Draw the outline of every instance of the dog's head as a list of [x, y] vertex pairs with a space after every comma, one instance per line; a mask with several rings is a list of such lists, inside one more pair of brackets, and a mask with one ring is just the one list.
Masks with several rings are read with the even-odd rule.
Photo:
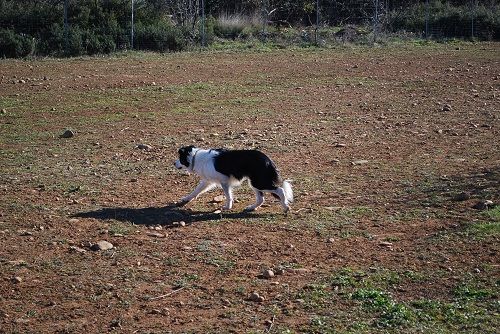
[[183, 147], [178, 150], [179, 158], [179, 159], [174, 162], [175, 167], [178, 169], [184, 169], [188, 170], [189, 169], [193, 159], [194, 152], [195, 147], [191, 145], [192, 146], [189, 146]]

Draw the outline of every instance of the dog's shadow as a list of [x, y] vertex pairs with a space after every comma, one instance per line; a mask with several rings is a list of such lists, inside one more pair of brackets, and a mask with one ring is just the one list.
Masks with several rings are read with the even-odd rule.
[[102, 208], [97, 210], [77, 213], [71, 216], [81, 218], [92, 218], [100, 220], [107, 220], [111, 219], [123, 222], [129, 222], [138, 225], [160, 225], [166, 228], [171, 227], [176, 227], [182, 221], [188, 224], [205, 221], [211, 221], [225, 219], [253, 219], [267, 217], [270, 214], [250, 212], [213, 212], [193, 211], [189, 209], [180, 208], [174, 205], [170, 205], [163, 207], [129, 208], [120, 207], [116, 208]]

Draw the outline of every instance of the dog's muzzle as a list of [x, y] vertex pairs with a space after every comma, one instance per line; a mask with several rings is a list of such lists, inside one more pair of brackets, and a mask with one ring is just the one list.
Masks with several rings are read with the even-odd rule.
[[177, 160], [174, 162], [174, 166], [178, 169], [183, 169], [184, 166], [181, 164], [179, 160]]

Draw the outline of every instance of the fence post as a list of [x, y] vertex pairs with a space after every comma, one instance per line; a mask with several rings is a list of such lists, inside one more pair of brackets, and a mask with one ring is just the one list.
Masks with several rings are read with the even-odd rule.
[[262, 31], [264, 42], [267, 38], [266, 39], [267, 30], [268, 12], [267, 0], [262, 0], [262, 6], [263, 24]]
[[318, 33], [320, 18], [320, 13], [319, 0], [316, 0], [316, 20], [315, 37], [315, 43], [318, 47], [319, 44]]
[[68, 44], [69, 33], [68, 14], [68, 0], [65, 0], [64, 3], [63, 7], [64, 23], [64, 48], [66, 53], [68, 54], [68, 48], [69, 42]]
[[201, 41], [202, 47], [205, 47], [206, 45], [206, 35], [205, 26], [206, 22], [205, 11], [205, 4], [204, 0], [201, 0], [201, 12], [202, 16], [201, 29]]
[[377, 35], [378, 17], [378, 4], [379, 4], [378, 0], [375, 0], [375, 6], [374, 21], [373, 25], [374, 39], [374, 43], [375, 43], [377, 39]]
[[476, 9], [477, 2], [475, 0], [471, 0], [471, 39], [474, 39], [474, 20]]
[[429, 0], [426, 0], [425, 9], [425, 35], [426, 39], [429, 39]]
[[134, 0], [131, 0], [131, 48], [133, 51], [134, 47]]

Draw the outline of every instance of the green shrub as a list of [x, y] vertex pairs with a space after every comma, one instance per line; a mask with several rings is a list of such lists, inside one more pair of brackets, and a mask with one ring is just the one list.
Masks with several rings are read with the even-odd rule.
[[33, 39], [29, 36], [23, 34], [19, 34], [11, 30], [7, 29], [0, 29], [0, 57], [14, 58], [25, 57], [29, 55], [34, 52], [34, 48], [35, 44]]
[[163, 51], [180, 51], [185, 49], [187, 42], [181, 30], [167, 22], [157, 22], [159, 23], [147, 25], [137, 24], [135, 33], [134, 44], [137, 49]]

